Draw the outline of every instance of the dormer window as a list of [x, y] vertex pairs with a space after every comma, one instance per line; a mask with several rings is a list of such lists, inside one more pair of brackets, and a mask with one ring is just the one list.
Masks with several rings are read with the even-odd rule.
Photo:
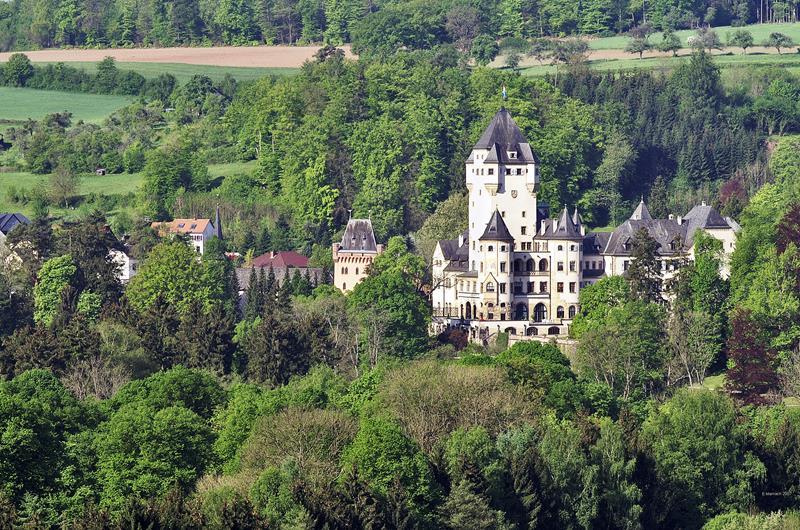
[[631, 245], [630, 240], [631, 239], [627, 239], [623, 244], [623, 249], [627, 251], [630, 250]]
[[509, 151], [508, 154], [509, 158], [512, 159], [516, 159], [517, 157], [517, 152], [515, 151]]

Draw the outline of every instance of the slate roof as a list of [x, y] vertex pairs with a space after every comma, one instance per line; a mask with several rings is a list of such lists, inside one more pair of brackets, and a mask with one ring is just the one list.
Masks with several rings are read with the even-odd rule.
[[558, 220], [544, 220], [542, 224], [542, 228], [536, 237], [543, 239], [582, 240], [584, 236], [581, 234], [580, 225], [575, 223], [573, 219], [574, 216], [570, 216], [566, 205]]
[[611, 232], [594, 232], [584, 236], [583, 243], [583, 254], [588, 256], [591, 255], [601, 255], [605, 249], [611, 235]]
[[686, 232], [686, 241], [687, 245], [692, 245], [694, 235], [698, 229], [726, 229], [731, 228], [737, 231], [741, 227], [731, 219], [733, 224], [723, 217], [712, 207], [703, 203], [695, 207], [682, 218], [687, 225]]
[[280, 252], [269, 252], [257, 257], [252, 260], [253, 267], [262, 268], [268, 268], [271, 266], [276, 269], [289, 267], [300, 268], [307, 268], [309, 259], [305, 256], [294, 251], [282, 251]]
[[509, 242], [513, 242], [514, 238], [510, 233], [499, 211], [495, 210], [490, 219], [483, 234], [479, 239], [480, 240], [502, 241]]
[[[673, 255], [679, 253], [683, 250], [686, 239], [686, 224], [678, 224], [676, 220], [664, 219], [628, 219], [613, 231], [603, 254], [622, 255], [630, 255], [632, 251], [632, 243], [637, 232], [642, 228], [646, 229], [659, 245], [658, 255]], [[630, 244], [626, 250], [626, 243]], [[670, 246], [674, 242], [674, 249]]]
[[377, 246], [373, 228], [370, 219], [350, 219], [343, 235], [339, 249], [340, 252], [377, 252]]
[[635, 220], [645, 220], [645, 221], [653, 219], [648, 210], [642, 198], [639, 204], [632, 214], [630, 219]]
[[0, 213], [0, 233], [6, 235], [19, 224], [30, 224], [30, 221], [27, 217], [20, 213]]
[[[484, 161], [503, 164], [526, 164], [536, 162], [536, 157], [523, 133], [505, 108], [501, 108], [495, 115], [475, 145], [473, 149], [489, 149], [490, 151]], [[516, 158], [510, 158], [507, 152], [517, 152]], [[468, 162], [472, 161], [472, 154], [468, 160]]]

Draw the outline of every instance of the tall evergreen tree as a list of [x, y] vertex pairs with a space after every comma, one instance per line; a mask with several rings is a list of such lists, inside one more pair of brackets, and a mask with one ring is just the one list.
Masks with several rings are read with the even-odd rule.
[[635, 233], [632, 244], [631, 263], [625, 275], [630, 283], [632, 294], [643, 301], [663, 304], [660, 268], [660, 264], [657, 257], [658, 243], [645, 228], [641, 228]]

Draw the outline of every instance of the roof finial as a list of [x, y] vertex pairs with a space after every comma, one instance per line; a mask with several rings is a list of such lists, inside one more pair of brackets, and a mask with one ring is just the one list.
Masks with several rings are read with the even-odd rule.
[[502, 98], [504, 101], [507, 100], [507, 89], [504, 83], [502, 86]]
[[348, 220], [351, 220], [352, 218], [352, 209], [348, 209], [348, 216], [349, 214]]

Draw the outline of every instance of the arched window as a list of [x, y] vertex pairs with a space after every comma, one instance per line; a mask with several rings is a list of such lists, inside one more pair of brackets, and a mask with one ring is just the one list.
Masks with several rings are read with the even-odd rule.
[[544, 272], [548, 271], [548, 262], [546, 259], [542, 258], [539, 262], [539, 271]]
[[557, 326], [553, 326], [553, 327], [548, 328], [548, 334], [551, 335], [559, 335], [560, 333], [560, 331], [558, 327]]
[[466, 319], [472, 319], [472, 307], [470, 302], [467, 302], [466, 305]]
[[516, 329], [512, 327], [509, 327], [505, 329], [505, 333], [509, 334], [510, 335], [516, 335]]
[[516, 306], [515, 311], [515, 315], [514, 320], [528, 320], [528, 308], [526, 303], [519, 302]]
[[359, 270], [358, 266], [355, 270], [355, 274], [357, 275], [359, 274]]
[[493, 282], [488, 282], [485, 284], [485, 288], [486, 292], [495, 292], [495, 287]]
[[570, 319], [573, 319], [576, 315], [576, 306], [572, 305], [569, 307], [568, 314]]
[[342, 288], [342, 290], [347, 290], [347, 288], [346, 283], [343, 283]]
[[522, 271], [523, 263], [521, 259], [515, 259], [514, 262], [513, 270], [516, 274], [517, 273]]
[[547, 320], [547, 307], [542, 303], [540, 303], [535, 306], [534, 311], [534, 322], [541, 322]]
[[560, 251], [564, 250], [563, 249], [563, 246], [562, 245], [558, 245], [558, 246], [557, 250]]
[[537, 328], [533, 327], [529, 327], [526, 331], [526, 335], [530, 336], [534, 336], [538, 335], [538, 331]]
[[564, 310], [563, 306], [558, 306], [557, 308], [557, 312], [556, 317], [560, 319], [563, 318], [564, 318]]
[[534, 269], [534, 263], [533, 259], [528, 259], [526, 262], [526, 272], [532, 272]]
[[493, 251], [493, 246], [491, 245], [488, 246], [488, 251], [491, 252]]

